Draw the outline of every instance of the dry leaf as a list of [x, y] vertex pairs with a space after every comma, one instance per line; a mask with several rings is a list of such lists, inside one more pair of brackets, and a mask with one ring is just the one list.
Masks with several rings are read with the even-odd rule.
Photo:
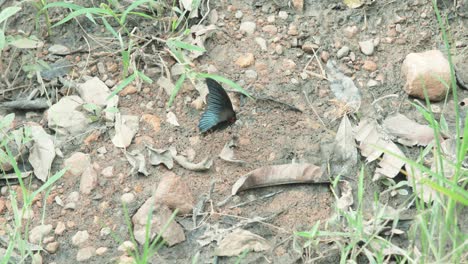
[[329, 60], [326, 65], [327, 71], [327, 76], [330, 83], [330, 88], [334, 94], [336, 98], [342, 101], [347, 103], [347, 105], [351, 107], [355, 112], [359, 109], [361, 102], [361, 97], [360, 93], [358, 89], [351, 78], [345, 75], [337, 68], [336, 64], [333, 60]]
[[384, 120], [383, 126], [389, 134], [397, 138], [397, 141], [401, 144], [408, 146], [412, 146], [417, 145], [425, 146], [432, 142], [434, 138], [434, 131], [430, 127], [426, 125], [422, 125], [415, 122], [403, 115], [399, 113]]
[[137, 173], [140, 173], [146, 176], [150, 175], [147, 171], [146, 166], [146, 161], [144, 156], [140, 151], [136, 150], [135, 151], [129, 152], [125, 152], [125, 155], [127, 159], [132, 167], [131, 174], [133, 175]]
[[245, 250], [252, 251], [256, 252], [269, 250], [271, 247], [266, 239], [260, 236], [246, 230], [241, 229], [237, 229], [231, 233], [226, 236], [219, 244], [218, 248], [215, 250], [215, 254], [219, 256], [236, 256], [240, 254]]
[[219, 155], [220, 158], [226, 161], [236, 163], [246, 163], [246, 162], [242, 160], [238, 160], [234, 158], [234, 147], [236, 146], [233, 139], [231, 139], [228, 143], [227, 142]]
[[149, 146], [146, 146], [148, 150], [148, 154], [150, 163], [152, 165], [158, 166], [156, 165], [164, 164], [168, 169], [172, 169], [173, 167], [173, 158], [170, 150], [166, 149], [155, 149]]
[[283, 165], [277, 165], [264, 167], [254, 170], [238, 179], [232, 188], [232, 195], [236, 195], [239, 191], [254, 188], [287, 184], [304, 183], [329, 183], [329, 180], [324, 178], [321, 168], [312, 164], [287, 164]]
[[30, 150], [29, 161], [34, 171], [34, 175], [39, 179], [44, 182], [47, 180], [52, 164], [56, 154], [54, 142], [52, 136], [46, 133], [42, 127], [38, 125], [30, 126], [31, 136], [34, 142], [33, 146]]
[[352, 188], [349, 182], [345, 180], [343, 180], [338, 182], [341, 193], [341, 197], [338, 199], [337, 203], [337, 207], [342, 210], [347, 210], [353, 203], [354, 202], [352, 192]]
[[112, 143], [117, 147], [121, 148], [125, 148], [129, 146], [134, 136], [137, 132], [139, 128], [139, 121], [137, 116], [127, 115], [122, 115], [119, 113], [116, 114], [115, 129], [115, 135], [112, 139]]
[[345, 0], [343, 1], [349, 8], [353, 8], [353, 9], [361, 7], [365, 2], [364, 0]]
[[173, 157], [176, 162], [181, 166], [186, 169], [193, 171], [205, 171], [210, 169], [213, 163], [213, 160], [208, 157], [198, 163], [193, 163], [189, 161], [186, 157], [178, 155], [174, 155]]
[[162, 76], [158, 79], [157, 84], [158, 86], [162, 87], [168, 96], [170, 96], [172, 93], [175, 87], [175, 86], [170, 79], [163, 76]]
[[177, 119], [176, 115], [172, 112], [168, 112], [167, 115], [167, 122], [175, 126], [180, 126]]
[[334, 174], [338, 175], [341, 174], [346, 174], [350, 172], [353, 166], [357, 164], [357, 151], [354, 137], [353, 128], [346, 114], [341, 122], [335, 138], [333, 154], [332, 162], [331, 163]]

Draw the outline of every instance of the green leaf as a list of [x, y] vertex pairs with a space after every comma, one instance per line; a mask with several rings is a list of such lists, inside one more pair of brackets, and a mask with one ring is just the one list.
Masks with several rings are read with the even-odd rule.
[[93, 14], [101, 16], [104, 15], [111, 15], [108, 11], [100, 8], [82, 8], [71, 13], [66, 17], [52, 26], [53, 27], [55, 27], [65, 23], [72, 19], [81, 15], [89, 14]]
[[73, 10], [77, 10], [82, 9], [85, 7], [74, 4], [65, 2], [53, 2], [55, 3], [50, 3], [44, 6], [41, 11], [44, 11], [49, 8], [59, 7], [72, 9]]
[[196, 51], [203, 52], [207, 51], [204, 48], [194, 45], [178, 40], [174, 39], [171, 39], [167, 41], [167, 43], [170, 47], [172, 45], [179, 48], [191, 51]]
[[4, 22], [7, 19], [15, 14], [22, 9], [20, 8], [22, 7], [13, 6], [12, 7], [8, 7], [4, 9], [4, 10], [0, 12], [0, 23]]
[[147, 76], [142, 72], [140, 71], [136, 71], [136, 72], [141, 79], [147, 83], [152, 84], [153, 82], [153, 80]]
[[11, 113], [7, 115], [0, 120], [0, 129], [6, 128], [8, 129], [13, 121], [15, 117], [15, 114], [13, 113]]
[[101, 17], [102, 20], [104, 25], [109, 32], [112, 33], [113, 36], [117, 39], [119, 39], [119, 36], [112, 26], [109, 24], [105, 18], [106, 17]]
[[199, 78], [210, 78], [216, 80], [216, 81], [224, 83], [230, 86], [243, 94], [248, 97], [252, 99], [254, 99], [251, 95], [238, 84], [224, 77], [218, 75], [205, 73], [198, 73], [196, 77]]
[[120, 110], [116, 107], [111, 107], [107, 108], [103, 111], [110, 113], [118, 113], [119, 111]]
[[134, 73], [122, 81], [116, 88], [108, 97], [107, 100], [108, 100], [114, 96], [122, 90], [122, 89], [135, 80], [136, 76], [136, 74]]
[[172, 92], [170, 99], [168, 103], [168, 108], [172, 105], [173, 101], [175, 98], [180, 89], [181, 89], [182, 85], [186, 78], [186, 74], [182, 74], [177, 81], [175, 85], [175, 87], [173, 91]]
[[134, 2], [123, 12], [121, 19], [120, 20], [120, 21], [122, 25], [125, 24], [128, 13], [132, 11], [132, 10], [145, 3], [153, 1], [151, 0], [139, 0]]
[[465, 206], [468, 206], [468, 198], [467, 193], [464, 189], [462, 192], [456, 192], [452, 189], [446, 188], [435, 182], [431, 181], [427, 179], [421, 179], [424, 184], [428, 185], [433, 189], [443, 194], [444, 194], [454, 200], [459, 202]]
[[32, 196], [33, 198], [37, 196], [40, 193], [52, 185], [59, 179], [63, 176], [68, 169], [69, 168], [64, 168], [58, 172], [53, 176], [48, 179], [44, 184], [35, 191], [33, 192]]

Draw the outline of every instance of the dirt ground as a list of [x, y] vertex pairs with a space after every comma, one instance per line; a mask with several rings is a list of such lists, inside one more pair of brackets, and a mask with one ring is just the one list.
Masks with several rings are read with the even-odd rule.
[[[258, 217], [266, 218], [265, 223], [253, 222], [242, 227], [267, 239], [273, 247], [269, 252], [249, 253], [242, 263], [301, 263], [306, 257], [294, 247], [293, 232], [309, 230], [317, 221], [324, 223], [333, 215], [336, 200], [327, 184], [303, 184], [261, 188], [241, 192], [223, 206], [216, 205], [230, 195], [232, 186], [240, 176], [262, 166], [300, 162], [312, 163], [325, 169], [329, 166], [330, 149], [343, 114], [326, 80], [313, 75], [301, 74], [304, 69], [319, 74], [327, 59], [337, 60], [340, 70], [353, 79], [362, 96], [359, 113], [352, 116], [352, 124], [365, 116], [380, 120], [393, 113], [400, 112], [422, 124], [426, 122], [413, 106], [402, 88], [401, 63], [408, 53], [443, 48], [439, 28], [430, 1], [372, 1], [358, 9], [349, 9], [340, 1], [304, 0], [304, 12], [299, 12], [287, 1], [264, 1], [224, 0], [210, 2], [211, 13], [202, 24], [214, 24], [218, 28], [205, 43], [207, 53], [192, 62], [197, 71], [213, 71], [240, 84], [253, 95], [268, 97], [295, 107], [300, 111], [294, 111], [284, 104], [263, 100], [250, 100], [239, 93], [229, 92], [238, 120], [232, 127], [202, 136], [196, 127], [203, 110], [195, 109], [192, 103], [199, 95], [190, 82], [186, 82], [170, 110], [165, 107], [169, 97], [156, 82], [161, 74], [160, 67], [142, 57], [137, 63], [154, 82], [142, 85], [139, 91], [120, 97], [119, 108], [121, 113], [139, 116], [149, 114], [157, 116], [160, 127], [156, 130], [143, 121], [128, 151], [140, 149], [146, 143], [161, 149], [173, 146], [181, 153], [194, 155], [196, 163], [208, 156], [215, 158], [213, 167], [205, 172], [193, 172], [176, 165], [171, 171], [184, 179], [196, 201], [209, 192], [213, 181], [215, 182], [210, 202], [204, 209], [217, 211], [194, 230], [191, 214], [175, 218], [184, 228], [186, 241], [172, 247], [162, 247], [153, 263], [189, 263], [199, 251], [201, 263], [214, 263], [215, 242], [201, 248], [197, 241], [209, 227], [217, 223], [225, 229], [242, 220]], [[64, 159], [57, 158], [53, 168], [62, 168], [63, 160], [78, 151], [89, 154], [97, 172], [113, 165], [114, 177], [99, 177], [97, 186], [90, 195], [81, 195], [75, 210], [66, 210], [54, 202], [55, 195], [66, 199], [71, 192], [78, 191], [80, 179], [65, 175], [51, 192], [44, 223], [55, 225], [59, 222], [67, 223], [65, 233], [54, 236], [60, 247], [55, 254], [43, 253], [44, 263], [73, 263], [79, 249], [71, 244], [72, 237], [78, 230], [87, 230], [90, 236], [87, 243], [95, 248], [108, 247], [107, 253], [89, 259], [84, 263], [114, 263], [122, 253], [117, 250], [120, 243], [111, 236], [101, 236], [102, 227], [107, 226], [125, 241], [129, 236], [120, 197], [131, 191], [137, 199], [127, 207], [131, 216], [149, 198], [163, 176], [171, 172], [163, 166], [148, 166], [149, 176], [130, 175], [131, 167], [122, 151], [111, 143], [111, 131], [101, 120], [90, 127], [91, 132], [100, 129], [100, 137], [87, 145], [82, 141], [88, 134], [73, 139], [60, 146]], [[80, 25], [70, 22], [53, 29], [53, 35], [45, 39], [45, 46], [37, 51], [36, 56], [47, 58], [47, 48], [54, 44], [62, 44], [74, 49], [85, 47], [83, 51], [66, 57], [74, 65], [67, 77], [90, 76], [104, 77], [96, 67], [99, 62], [106, 64], [106, 78], [119, 82], [122, 75], [117, 42], [111, 42], [103, 25], [95, 25], [81, 16]], [[451, 37], [458, 46], [454, 50], [454, 60], [461, 69], [468, 62], [466, 17], [449, 16]], [[10, 33], [34, 34], [33, 13], [25, 10], [22, 16], [15, 17], [10, 23]], [[168, 34], [150, 22], [129, 20], [128, 28], [138, 25], [141, 36], [167, 38]], [[386, 187], [371, 180], [375, 164], [366, 169], [366, 199], [369, 203]], [[223, 147], [232, 139], [237, 141], [236, 157], [247, 164], [230, 163], [217, 158]], [[364, 55], [359, 49], [359, 41], [375, 39], [379, 42], [371, 56]], [[17, 110], [17, 120], [44, 123], [43, 113], [32, 116]], [[257, 25], [254, 34], [243, 33], [238, 29], [244, 21], [253, 21]], [[24, 89], [0, 94], [0, 101], [6, 101], [28, 93]], [[235, 62], [248, 53], [254, 54], [253, 64], [244, 69]], [[406, 197], [381, 197], [381, 202], [397, 205]], [[165, 120], [169, 110], [175, 114], [180, 125], [176, 127]], [[442, 1], [441, 9], [444, 14], [455, 10], [450, 1]], [[35, 80], [20, 76], [18, 85], [35, 86]], [[374, 61], [378, 69], [369, 71], [363, 68], [364, 61]], [[345, 45], [351, 52], [339, 60], [336, 53]], [[335, 263], [340, 255], [319, 259], [319, 263]], [[235, 263], [235, 258], [221, 258], [216, 263]], [[316, 60], [306, 45], [314, 46], [320, 63]], [[449, 126], [454, 124], [454, 116], [446, 109]], [[358, 168], [345, 176], [356, 181]], [[13, 51], [3, 52], [3, 60], [8, 60]], [[256, 38], [267, 41], [263, 51]], [[258, 198], [277, 191], [282, 192], [265, 199]], [[39, 212], [44, 206], [36, 203], [32, 210]], [[254, 201], [244, 206], [232, 207], [245, 201]], [[414, 150], [406, 149], [408, 155], [418, 155]], [[0, 108], [1, 116], [12, 111]], [[468, 97], [467, 91], [461, 91], [460, 98]], [[279, 17], [279, 11], [285, 11], [288, 17]], [[168, 57], [164, 57], [168, 65], [175, 63]], [[369, 87], [369, 80], [377, 80], [377, 84]], [[358, 30], [354, 33], [348, 33], [354, 25]], [[13, 63], [12, 73], [20, 66]], [[103, 147], [108, 151], [104, 154], [98, 152]], [[150, 54], [152, 49], [146, 48], [143, 52]], [[83, 61], [87, 61], [86, 68], [81, 67]], [[85, 37], [91, 48], [89, 54]], [[394, 94], [375, 103], [377, 99]], [[434, 104], [443, 108], [443, 102]], [[324, 252], [331, 249], [324, 245]], [[448, 105], [453, 104], [451, 95]], [[33, 180], [36, 187], [41, 183]], [[52, 17], [60, 13], [51, 12]]]

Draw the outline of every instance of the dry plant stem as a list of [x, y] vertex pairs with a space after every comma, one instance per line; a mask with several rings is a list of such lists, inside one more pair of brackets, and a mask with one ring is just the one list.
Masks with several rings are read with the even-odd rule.
[[400, 96], [396, 94], [388, 94], [390, 95], [386, 95], [374, 100], [371, 104], [372, 105], [374, 105], [379, 102], [385, 99], [393, 97], [397, 97], [396, 98]]
[[327, 79], [326, 76], [326, 74], [320, 61], [316, 53], [315, 49], [311, 49], [313, 50], [314, 57], [316, 60], [319, 67], [321, 71], [321, 74], [323, 79]]
[[200, 25], [206, 18], [209, 14], [211, 10], [210, 7], [210, 0], [207, 0], [207, 11], [200, 21], [199, 21], [198, 25]]
[[328, 129], [324, 122], [323, 121], [320, 117], [311, 103], [308, 97], [306, 92], [303, 89], [303, 95], [304, 93], [307, 102], [316, 116], [324, 127]]
[[230, 207], [229, 208], [229, 209], [233, 209], [239, 207], [252, 203], [256, 201], [261, 200], [272, 197], [283, 192], [283, 190], [281, 190], [279, 191], [267, 194], [258, 198], [252, 200], [237, 204], [238, 205], [234, 205]]

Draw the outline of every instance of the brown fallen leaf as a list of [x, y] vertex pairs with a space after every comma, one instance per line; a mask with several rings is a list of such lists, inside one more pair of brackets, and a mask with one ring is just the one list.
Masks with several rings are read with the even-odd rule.
[[148, 154], [149, 160], [151, 165], [158, 166], [156, 165], [164, 164], [167, 168], [171, 170], [173, 167], [173, 160], [171, 152], [169, 149], [156, 149], [146, 145], [146, 146], [148, 150]]
[[228, 143], [227, 142], [219, 155], [220, 158], [226, 161], [234, 163], [246, 163], [245, 161], [236, 159], [234, 157], [234, 149], [236, 146], [233, 139], [231, 139]]
[[237, 229], [231, 233], [226, 236], [219, 244], [218, 248], [214, 251], [217, 256], [236, 256], [240, 254], [245, 250], [252, 251], [256, 252], [269, 250], [271, 247], [266, 239], [249, 231], [241, 229]]
[[346, 210], [354, 203], [354, 199], [352, 193], [352, 188], [349, 182], [345, 180], [343, 180], [338, 183], [339, 184], [339, 188], [341, 191], [341, 196], [338, 200], [337, 203], [337, 207], [342, 210]]
[[146, 162], [145, 158], [143, 154], [141, 154], [141, 151], [135, 150], [131, 152], [125, 152], [125, 155], [128, 161], [132, 167], [131, 174], [133, 175], [139, 173], [144, 174], [142, 175], [148, 176], [149, 174], [146, 168]]
[[426, 125], [422, 125], [415, 122], [403, 115], [398, 113], [384, 120], [383, 126], [389, 134], [397, 138], [397, 140], [400, 144], [408, 146], [420, 145], [421, 146], [426, 146], [434, 140], [434, 133], [433, 129]]
[[306, 164], [289, 164], [268, 166], [257, 169], [239, 178], [233, 185], [231, 194], [235, 195], [240, 191], [253, 188], [288, 184], [305, 183], [329, 183], [329, 179], [323, 178], [323, 172], [320, 167], [310, 164], [304, 163]]
[[333, 174], [337, 175], [342, 174], [340, 175], [346, 174], [351, 172], [353, 167], [357, 164], [357, 152], [356, 145], [354, 137], [353, 127], [348, 119], [347, 115], [344, 115], [341, 122], [335, 138], [334, 146], [333, 151], [333, 155], [330, 163], [332, 170]]

